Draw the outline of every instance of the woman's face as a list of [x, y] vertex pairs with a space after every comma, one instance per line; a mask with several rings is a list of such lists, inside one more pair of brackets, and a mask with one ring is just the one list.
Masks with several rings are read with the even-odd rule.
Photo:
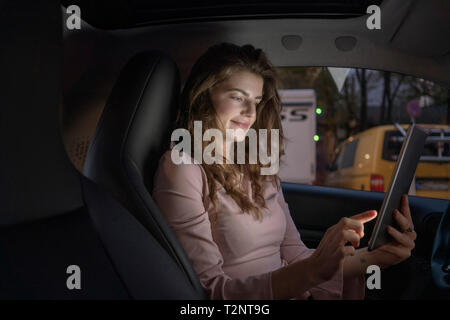
[[248, 129], [252, 126], [256, 119], [257, 104], [261, 101], [263, 94], [263, 86], [264, 82], [262, 77], [253, 73], [246, 71], [240, 71], [234, 73], [227, 79], [218, 84], [211, 89], [211, 99], [217, 115], [218, 122], [221, 123], [224, 129], [243, 129], [236, 131], [235, 140], [240, 141], [244, 140]]

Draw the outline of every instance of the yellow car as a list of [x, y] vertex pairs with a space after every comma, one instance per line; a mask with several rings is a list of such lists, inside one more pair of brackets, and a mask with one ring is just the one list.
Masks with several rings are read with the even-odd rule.
[[[367, 130], [350, 137], [337, 147], [335, 160], [327, 177], [327, 185], [337, 187], [371, 191], [386, 192], [388, 187], [403, 140], [403, 135], [395, 125], [382, 125]], [[449, 185], [450, 173], [450, 126], [446, 125], [424, 124], [418, 124], [430, 132], [418, 165], [410, 191], [410, 194], [419, 196], [446, 199], [450, 199]], [[408, 125], [401, 125], [402, 129], [407, 131]]]

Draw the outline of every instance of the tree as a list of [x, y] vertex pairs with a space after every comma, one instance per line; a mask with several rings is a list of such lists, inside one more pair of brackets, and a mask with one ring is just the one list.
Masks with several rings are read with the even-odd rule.
[[[389, 71], [383, 72], [384, 85], [383, 92], [382, 103], [380, 109], [380, 116], [379, 123], [392, 123], [392, 113], [394, 102], [394, 100], [397, 96], [400, 87], [404, 79], [404, 75], [399, 75], [395, 76], [396, 81], [390, 81], [393, 80], [393, 74]], [[393, 91], [391, 90], [392, 82], [395, 82], [395, 87]], [[387, 114], [386, 111], [386, 101], [387, 103]]]
[[356, 69], [355, 71], [357, 79], [358, 79], [360, 90], [360, 130], [362, 131], [366, 129], [367, 127], [367, 88], [366, 69]]

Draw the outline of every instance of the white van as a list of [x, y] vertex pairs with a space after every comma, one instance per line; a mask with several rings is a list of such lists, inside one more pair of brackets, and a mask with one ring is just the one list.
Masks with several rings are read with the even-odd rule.
[[316, 144], [313, 137], [316, 133], [316, 96], [315, 91], [311, 89], [285, 89], [278, 91], [282, 104], [282, 111], [281, 115], [283, 131], [285, 138], [285, 154], [281, 159], [279, 175], [283, 182], [287, 182], [307, 184], [312, 184], [315, 179], [316, 171]]

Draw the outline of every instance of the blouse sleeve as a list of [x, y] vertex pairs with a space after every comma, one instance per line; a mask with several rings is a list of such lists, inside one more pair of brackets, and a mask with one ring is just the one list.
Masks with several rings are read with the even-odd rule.
[[[296, 298], [307, 298], [310, 294], [313, 299], [364, 299], [365, 291], [365, 280], [364, 276], [361, 276], [350, 279], [346, 279], [344, 283], [342, 268], [333, 277], [332, 279], [317, 286], [312, 288], [306, 293]], [[288, 205], [285, 201], [282, 191], [280, 187], [278, 199], [286, 217], [286, 229], [285, 236], [281, 245], [281, 256], [288, 264], [305, 259], [311, 255], [314, 251], [314, 249], [308, 249], [302, 241], [299, 233], [291, 217]]]
[[217, 245], [213, 240], [210, 222], [207, 210], [205, 210], [204, 203], [206, 177], [198, 164], [183, 164], [177, 165], [171, 162], [170, 155], [162, 158], [156, 174], [153, 193], [153, 198], [161, 210], [188, 256], [199, 278], [210, 299], [258, 299], [265, 300], [272, 299], [271, 272], [243, 278], [232, 278], [222, 270], [223, 257]]

